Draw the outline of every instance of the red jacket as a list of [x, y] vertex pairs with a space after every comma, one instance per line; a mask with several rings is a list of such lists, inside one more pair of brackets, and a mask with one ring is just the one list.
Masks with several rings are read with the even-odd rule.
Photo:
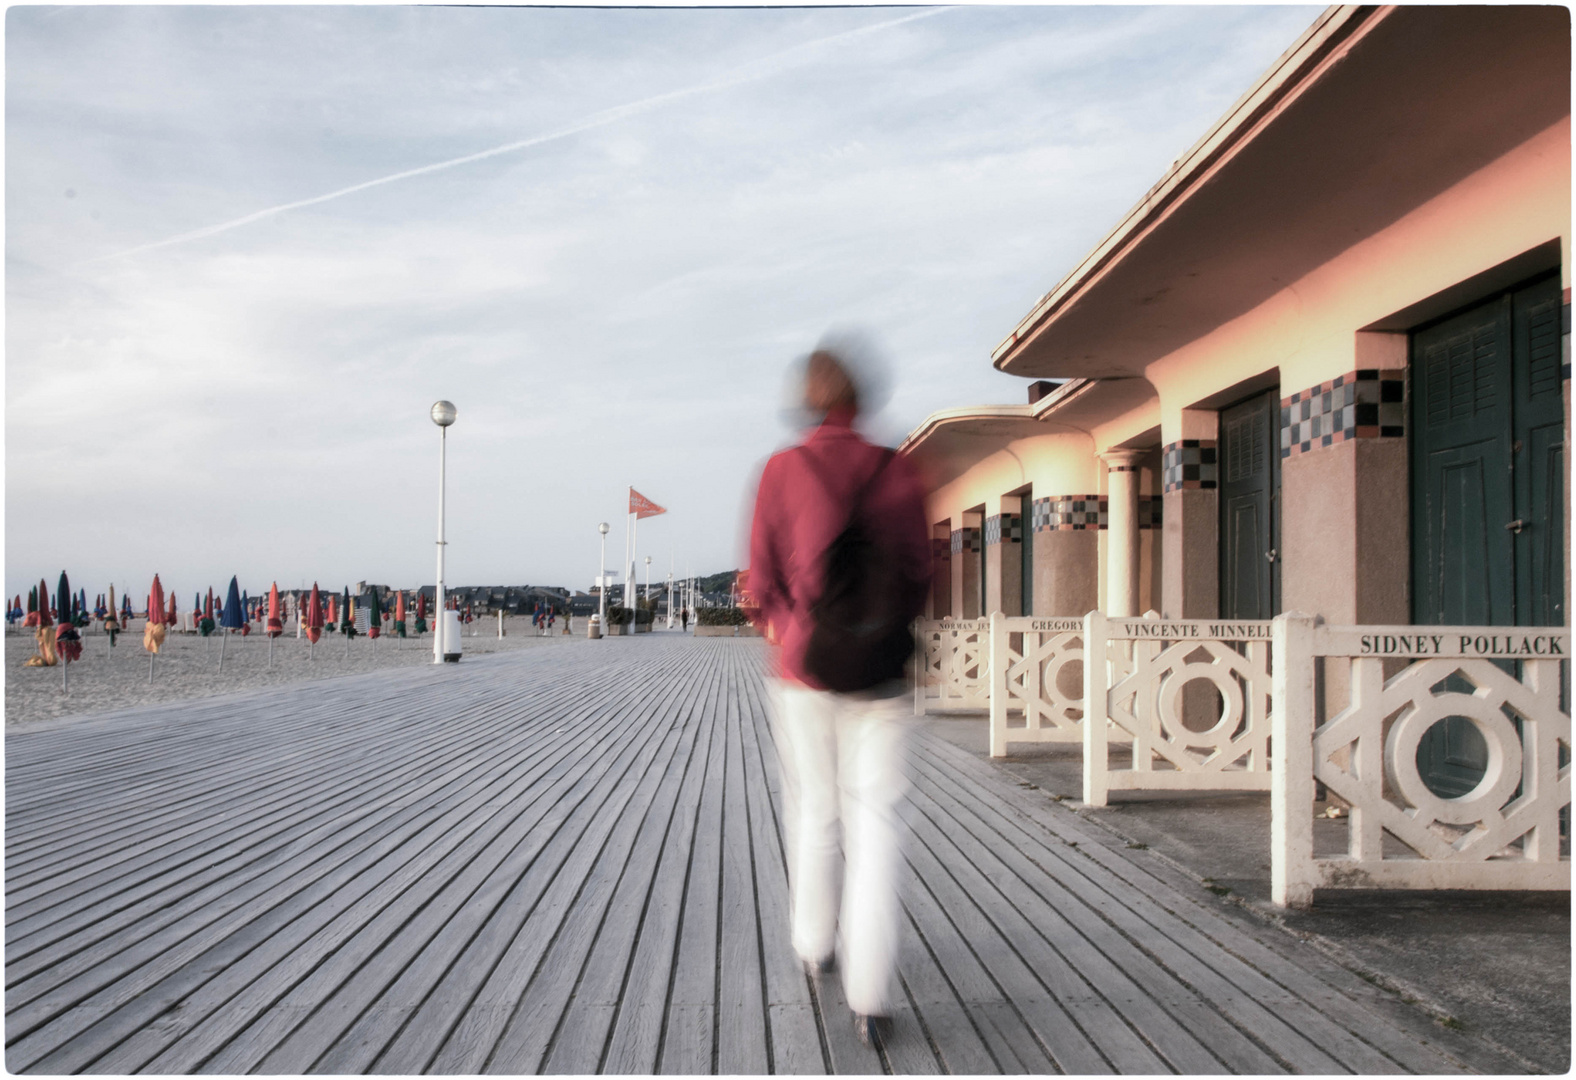
[[[762, 470], [751, 531], [748, 587], [758, 605], [769, 636], [780, 645], [779, 668], [781, 675], [818, 689], [823, 687], [803, 670], [803, 659], [812, 624], [809, 610], [821, 592], [821, 564], [824, 553], [847, 524], [853, 498], [874, 473], [888, 452], [861, 439], [850, 426], [850, 414], [833, 413], [800, 445], [773, 455]], [[899, 561], [906, 576], [916, 582], [929, 582], [931, 553], [924, 513], [924, 491], [920, 477], [908, 459], [897, 455], [865, 495], [866, 522]]]

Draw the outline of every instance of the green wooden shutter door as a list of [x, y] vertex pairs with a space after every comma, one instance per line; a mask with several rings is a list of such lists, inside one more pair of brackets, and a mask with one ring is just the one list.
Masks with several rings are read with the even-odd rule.
[[1220, 514], [1220, 617], [1248, 619], [1270, 619], [1279, 611], [1278, 498], [1279, 476], [1278, 422], [1279, 412], [1278, 391], [1272, 391], [1221, 411], [1219, 419], [1218, 483]]
[[1518, 291], [1512, 299], [1514, 379], [1513, 420], [1514, 517], [1526, 523], [1514, 534], [1516, 624], [1525, 625], [1564, 625], [1564, 551], [1565, 509], [1563, 504], [1565, 463], [1561, 330], [1562, 303], [1557, 279], [1551, 278]]
[[1510, 481], [1511, 359], [1507, 304], [1496, 300], [1414, 335], [1412, 372], [1413, 564], [1413, 622], [1425, 624], [1513, 624], [1514, 618], [1513, 535], [1504, 526], [1514, 518]]

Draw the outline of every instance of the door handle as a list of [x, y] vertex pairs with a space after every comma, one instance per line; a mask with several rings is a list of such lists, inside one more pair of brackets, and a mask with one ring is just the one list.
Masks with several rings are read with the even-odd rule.
[[1508, 523], [1504, 528], [1516, 534], [1520, 534], [1528, 524], [1522, 519], [1518, 518]]
[[1277, 549], [1271, 549], [1264, 553], [1267, 561], [1271, 563], [1275, 562], [1277, 558]]

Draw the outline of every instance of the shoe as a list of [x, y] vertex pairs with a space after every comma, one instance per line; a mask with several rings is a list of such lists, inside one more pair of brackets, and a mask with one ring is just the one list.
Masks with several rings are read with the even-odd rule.
[[877, 1015], [855, 1015], [855, 1033], [862, 1043], [874, 1050], [882, 1050], [890, 1040], [892, 1030], [892, 1022], [889, 1017]]
[[835, 954], [816, 960], [804, 960], [803, 964], [807, 975], [813, 978], [834, 973], [836, 968]]

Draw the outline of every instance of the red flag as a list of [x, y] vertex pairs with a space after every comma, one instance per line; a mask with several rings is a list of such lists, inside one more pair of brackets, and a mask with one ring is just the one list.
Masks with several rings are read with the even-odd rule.
[[631, 487], [629, 501], [629, 512], [637, 515], [637, 520], [666, 513], [666, 509], [654, 503]]

